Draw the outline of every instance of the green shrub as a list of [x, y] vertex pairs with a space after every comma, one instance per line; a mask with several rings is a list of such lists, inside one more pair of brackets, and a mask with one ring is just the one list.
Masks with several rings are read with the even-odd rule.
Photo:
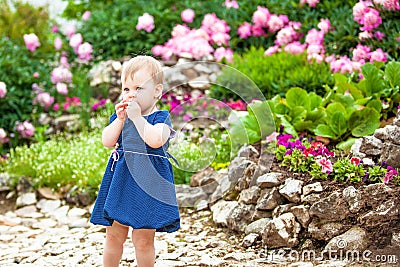
[[26, 34], [35, 33], [39, 38], [41, 45], [41, 50], [47, 52], [51, 50], [53, 45], [53, 40], [49, 36], [51, 32], [51, 26], [53, 22], [49, 17], [48, 13], [46, 8], [39, 7], [37, 8], [32, 6], [28, 3], [21, 3], [16, 1], [12, 1], [12, 8], [8, 0], [0, 0], [0, 37], [5, 36], [14, 43], [20, 46], [25, 46], [23, 36]]
[[103, 146], [101, 142], [101, 130], [95, 130], [89, 133], [85, 132], [76, 135], [64, 136], [61, 135], [53, 136], [51, 140], [41, 143], [35, 143], [29, 146], [25, 145], [14, 148], [8, 153], [9, 158], [2, 167], [0, 164], [0, 171], [9, 173], [11, 177], [18, 179], [22, 176], [28, 177], [34, 188], [45, 187], [49, 187], [57, 190], [62, 187], [75, 185], [82, 190], [94, 194], [98, 189], [111, 151]]
[[[277, 53], [271, 56], [264, 56], [264, 48], [257, 49], [253, 47], [249, 51], [242, 56], [235, 54], [234, 61], [230, 66], [235, 69], [225, 68], [223, 72], [217, 79], [217, 84], [222, 84], [228, 88], [237, 88], [239, 83], [243, 82], [243, 78], [235, 76], [237, 70], [248, 76], [256, 84], [267, 99], [271, 98], [276, 95], [284, 96], [287, 90], [293, 87], [300, 87], [305, 89], [309, 92], [314, 92], [322, 96], [325, 94], [324, 84], [333, 85], [333, 79], [328, 64], [324, 63], [318, 64], [308, 62], [305, 54], [297, 55], [293, 55], [285, 52]], [[237, 95], [221, 86], [213, 85], [210, 90], [211, 97], [219, 99], [238, 99]], [[244, 98], [248, 98], [252, 96], [245, 95]]]

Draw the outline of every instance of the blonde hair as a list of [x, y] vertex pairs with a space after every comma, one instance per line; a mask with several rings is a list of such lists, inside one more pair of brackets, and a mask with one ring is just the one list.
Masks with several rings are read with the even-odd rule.
[[163, 84], [164, 78], [164, 74], [162, 70], [162, 66], [160, 62], [154, 58], [150, 56], [144, 56], [140, 55], [142, 56], [137, 56], [124, 63], [121, 76], [121, 80], [126, 83], [127, 77], [131, 77], [132, 80], [134, 75], [139, 69], [145, 68], [149, 71], [155, 85], [159, 84]]

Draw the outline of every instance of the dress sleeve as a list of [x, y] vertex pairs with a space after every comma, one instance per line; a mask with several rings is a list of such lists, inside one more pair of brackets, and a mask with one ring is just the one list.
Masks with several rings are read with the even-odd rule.
[[168, 111], [164, 110], [162, 110], [158, 112], [154, 120], [154, 124], [161, 123], [163, 123], [169, 126], [171, 132], [170, 133], [170, 139], [175, 137], [176, 133], [176, 131], [172, 128], [172, 124], [170, 119], [170, 115]]
[[114, 113], [110, 116], [109, 123], [110, 125], [117, 117], [116, 113]]

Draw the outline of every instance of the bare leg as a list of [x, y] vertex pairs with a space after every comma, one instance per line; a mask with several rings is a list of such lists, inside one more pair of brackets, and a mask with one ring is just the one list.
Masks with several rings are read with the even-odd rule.
[[103, 262], [104, 267], [117, 267], [121, 259], [123, 251], [123, 245], [127, 238], [129, 228], [126, 226], [121, 224], [114, 220], [112, 226], [106, 227], [106, 237], [104, 249]]
[[155, 260], [155, 249], [154, 245], [155, 229], [134, 229], [132, 232], [132, 241], [135, 247], [135, 251], [138, 267], [153, 267]]

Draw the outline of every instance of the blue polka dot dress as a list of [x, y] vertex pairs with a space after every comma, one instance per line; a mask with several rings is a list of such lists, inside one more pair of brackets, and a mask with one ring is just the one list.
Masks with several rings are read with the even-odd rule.
[[[130, 226], [134, 229], [155, 229], [159, 232], [174, 232], [180, 228], [180, 217], [176, 197], [173, 174], [168, 152], [169, 140], [160, 148], [154, 149], [145, 144], [130, 119], [126, 119], [122, 132], [118, 140], [119, 147], [109, 159], [90, 220], [91, 223], [107, 226], [111, 226], [114, 220], [124, 225]], [[143, 117], [151, 124], [164, 123], [171, 127], [169, 111], [159, 110]], [[110, 118], [110, 123], [117, 118], [115, 112]], [[171, 139], [175, 133], [171, 128]]]

